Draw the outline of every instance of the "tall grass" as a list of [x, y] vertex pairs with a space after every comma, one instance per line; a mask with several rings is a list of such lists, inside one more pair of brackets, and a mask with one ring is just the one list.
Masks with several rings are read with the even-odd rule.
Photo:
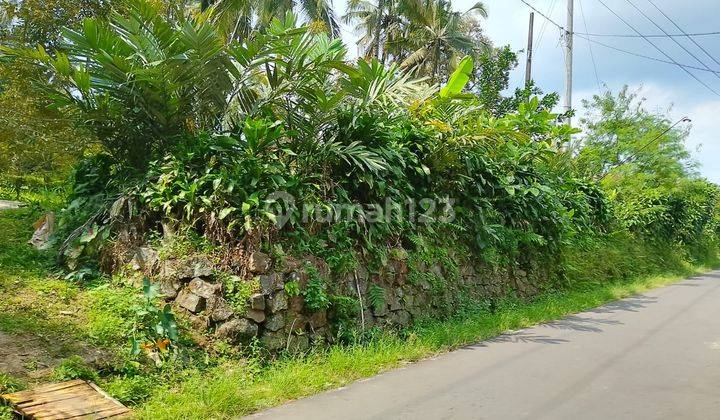
[[245, 363], [230, 362], [204, 373], [195, 373], [178, 386], [163, 388], [137, 411], [138, 417], [155, 419], [232, 417], [246, 414], [352, 382], [404, 364], [452, 350], [461, 346], [496, 336], [506, 331], [527, 327], [552, 320], [656, 287], [668, 284], [718, 265], [717, 252], [702, 246], [702, 252], [691, 253], [685, 248], [638, 242], [628, 234], [616, 234], [569, 249], [566, 253], [567, 277], [565, 287], [544, 293], [529, 301], [510, 299], [502, 300], [492, 312], [484, 307], [467, 310], [449, 320], [427, 322], [401, 334], [385, 333], [368, 343], [315, 351], [302, 357], [285, 357], [264, 367], [252, 360]]

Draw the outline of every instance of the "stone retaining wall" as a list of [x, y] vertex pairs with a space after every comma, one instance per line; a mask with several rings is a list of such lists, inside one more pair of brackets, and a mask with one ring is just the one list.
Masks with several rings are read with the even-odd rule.
[[[288, 257], [279, 262], [273, 262], [269, 256], [260, 252], [249, 254], [246, 265], [247, 274], [242, 281], [253, 281], [257, 289], [248, 297], [244, 310], [238, 310], [229, 303], [225, 288], [211, 262], [205, 257], [160, 261], [156, 252], [148, 248], [139, 248], [132, 260], [133, 268], [143, 272], [157, 283], [168, 301], [172, 302], [178, 314], [188, 319], [196, 329], [209, 333], [212, 337], [235, 343], [246, 343], [256, 336], [269, 351], [306, 349], [310, 345], [330, 343], [335, 339], [340, 318], [333, 308], [310, 311], [302, 293], [309, 280], [308, 267], [312, 267], [313, 275], [324, 278], [328, 295], [347, 297], [346, 301], [354, 305], [352, 319], [343, 321], [354, 323], [357, 329], [403, 327], [422, 317], [444, 317], [452, 314], [463, 300], [477, 300], [500, 297], [512, 293], [525, 296], [535, 294], [548, 276], [538, 270], [524, 270], [512, 267], [491, 269], [485, 266], [453, 262], [453, 268], [443, 267], [441, 263], [431, 264], [422, 263], [410, 268], [407, 258], [390, 259], [381, 269], [373, 273], [362, 263], [352, 272], [340, 278], [332, 278], [325, 263], [313, 257], [301, 261]], [[285, 287], [288, 282], [298, 285], [301, 294], [295, 296]], [[408, 255], [404, 251], [390, 254]]]

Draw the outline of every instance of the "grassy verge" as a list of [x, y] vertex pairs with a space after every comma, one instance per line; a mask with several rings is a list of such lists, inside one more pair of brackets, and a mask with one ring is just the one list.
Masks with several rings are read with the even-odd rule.
[[[0, 375], [0, 392], [25, 386], [29, 383], [71, 378], [80, 374], [90, 376], [115, 397], [132, 406], [140, 418], [225, 418], [249, 413], [329, 389], [474, 342], [495, 336], [507, 330], [521, 328], [557, 318], [662, 285], [705, 270], [703, 266], [689, 264], [687, 254], [676, 248], [647, 248], [626, 237], [610, 238], [601, 243], [591, 242], [575, 253], [570, 253], [565, 264], [572, 277], [563, 290], [548, 292], [529, 302], [510, 299], [499, 302], [491, 313], [486, 306], [465, 309], [453, 320], [427, 322], [403, 333], [385, 333], [364, 344], [315, 351], [302, 357], [285, 357], [266, 365], [259, 358], [217, 357], [192, 361], [160, 371], [134, 365], [127, 353], [127, 335], [138, 290], [109, 279], [83, 285], [64, 279], [52, 270], [52, 255], [33, 250], [25, 242], [32, 232], [32, 223], [40, 216], [45, 205], [36, 203], [27, 208], [0, 212], [0, 305], [0, 332], [25, 345], [18, 350], [32, 354], [27, 359], [28, 375], [19, 377]], [[92, 354], [97, 349], [112, 357], [97, 371], [84, 372], [84, 366], [77, 366], [74, 356]], [[0, 419], [10, 418], [7, 409], [0, 407]], [[706, 268], [715, 264], [713, 258], [706, 258]], [[642, 272], [661, 273], [655, 276], [641, 276]]]
[[620, 282], [587, 285], [577, 290], [547, 293], [530, 302], [506, 300], [491, 314], [485, 311], [469, 312], [456, 319], [443, 322], [434, 322], [419, 326], [402, 336], [386, 334], [367, 344], [348, 347], [337, 347], [324, 351], [319, 351], [303, 357], [282, 359], [266, 367], [259, 367], [252, 363], [241, 364], [229, 362], [209, 372], [192, 376], [179, 386], [162, 390], [137, 411], [139, 417], [153, 419], [228, 417], [247, 414], [292, 400], [344, 385], [358, 379], [368, 377], [404, 364], [452, 350], [460, 346], [496, 336], [506, 331], [530, 326], [555, 319], [673, 282], [688, 276], [707, 271], [710, 267], [685, 265], [681, 270], [663, 275], [636, 278]]

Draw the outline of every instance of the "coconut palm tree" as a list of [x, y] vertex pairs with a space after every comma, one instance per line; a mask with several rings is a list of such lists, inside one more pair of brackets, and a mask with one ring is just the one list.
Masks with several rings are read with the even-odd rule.
[[340, 37], [340, 27], [332, 5], [332, 0], [202, 0], [200, 9], [205, 10], [211, 6], [215, 7], [215, 18], [220, 27], [228, 33], [230, 39], [244, 38], [254, 29], [266, 27], [274, 18], [285, 16], [288, 11], [297, 11], [306, 18], [313, 27], [325, 29], [332, 37]]
[[483, 3], [479, 2], [463, 13], [452, 10], [451, 3], [446, 0], [404, 0], [403, 12], [407, 17], [409, 22], [408, 33], [408, 47], [412, 52], [401, 62], [403, 67], [417, 74], [428, 76], [434, 81], [438, 80], [439, 74], [449, 74], [456, 66], [459, 59], [466, 55], [474, 56], [487, 49], [489, 45], [484, 41], [473, 37], [466, 31], [467, 26], [463, 24], [469, 19], [480, 17], [487, 18], [487, 10]]
[[487, 10], [483, 3], [477, 3], [463, 13], [454, 11], [449, 0], [378, 0], [377, 4], [370, 0], [349, 0], [347, 13], [342, 17], [346, 23], [355, 23], [355, 30], [361, 34], [359, 44], [364, 47], [364, 55], [366, 59], [374, 57], [385, 63], [389, 58], [402, 62], [402, 66], [417, 75], [428, 76], [435, 80], [442, 74], [448, 75], [455, 67], [459, 58], [465, 55], [475, 56], [490, 46], [487, 39], [475, 35], [476, 19], [487, 17]]

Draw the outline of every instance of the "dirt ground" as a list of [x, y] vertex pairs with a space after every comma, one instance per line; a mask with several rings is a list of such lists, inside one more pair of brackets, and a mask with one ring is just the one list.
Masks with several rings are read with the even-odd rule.
[[33, 379], [39, 379], [51, 373], [52, 369], [60, 363], [62, 359], [53, 357], [45, 350], [49, 344], [44, 342], [42, 338], [25, 335], [12, 335], [0, 332], [0, 372], [6, 373], [14, 377]]

